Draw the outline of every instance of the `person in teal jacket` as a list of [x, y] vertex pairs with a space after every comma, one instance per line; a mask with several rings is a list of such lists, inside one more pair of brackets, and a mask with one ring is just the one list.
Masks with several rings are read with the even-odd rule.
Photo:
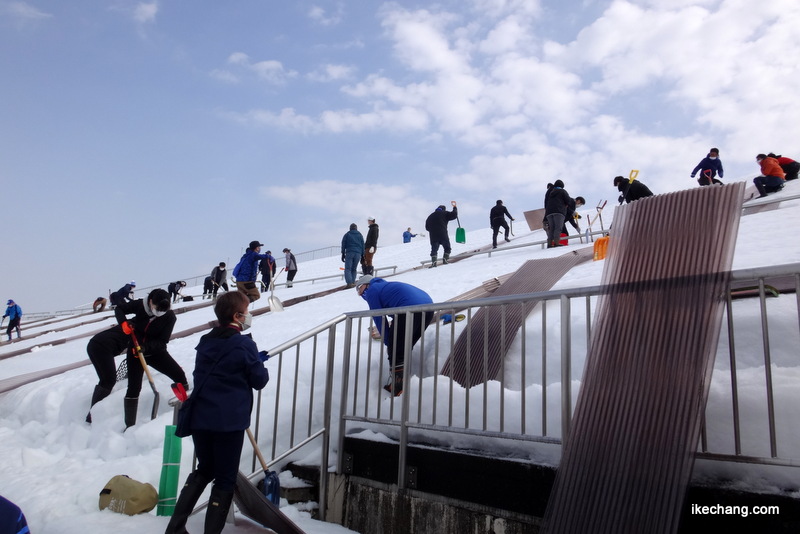
[[[356, 282], [356, 291], [368, 304], [371, 310], [411, 306], [433, 303], [431, 297], [424, 291], [412, 285], [401, 282], [388, 282], [381, 278], [365, 275]], [[406, 330], [408, 326], [407, 315], [403, 312], [386, 317], [381, 315], [373, 317], [376, 327], [381, 335], [387, 348], [387, 355], [393, 375], [383, 389], [397, 396], [402, 393], [404, 367]], [[412, 330], [410, 351], [433, 320], [434, 311], [412, 313]]]

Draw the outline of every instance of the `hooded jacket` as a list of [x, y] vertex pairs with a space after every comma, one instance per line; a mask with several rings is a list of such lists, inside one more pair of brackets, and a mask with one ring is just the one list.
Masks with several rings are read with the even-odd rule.
[[454, 206], [451, 212], [446, 211], [446, 209], [438, 208], [426, 218], [425, 228], [429, 233], [431, 241], [447, 238], [448, 234], [447, 229], [448, 222], [457, 218], [457, 207]]
[[360, 256], [364, 254], [365, 248], [365, 243], [362, 234], [357, 229], [351, 230], [343, 235], [341, 246], [341, 254], [350, 253], [356, 253]]
[[[424, 291], [412, 285], [401, 282], [388, 282], [381, 278], [372, 278], [367, 289], [363, 292], [361, 296], [368, 304], [371, 310], [409, 306], [424, 304], [429, 304], [433, 302], [430, 296]], [[382, 335], [383, 322], [381, 316], [375, 316], [374, 320], [377, 329]], [[384, 342], [388, 342], [387, 338]]]

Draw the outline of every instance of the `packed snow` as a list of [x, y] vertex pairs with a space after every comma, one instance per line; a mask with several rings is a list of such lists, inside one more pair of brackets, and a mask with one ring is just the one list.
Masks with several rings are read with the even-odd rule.
[[[22, 507], [34, 534], [71, 534], [113, 531], [120, 534], [163, 531], [169, 519], [153, 512], [130, 517], [98, 509], [98, 493], [110, 478], [120, 473], [159, 487], [165, 426], [172, 422], [172, 409], [165, 404], [170, 380], [156, 372], [154, 378], [163, 398], [158, 418], [150, 422], [146, 417], [152, 397], [146, 384], [142, 391], [138, 424], [123, 433], [122, 415], [124, 383], [118, 384], [111, 396], [94, 406], [92, 426], [83, 422], [97, 377], [90, 364], [0, 394], [0, 494]], [[515, 271], [526, 260], [561, 255], [566, 250], [515, 246], [543, 239], [542, 231], [528, 232], [520, 210], [511, 210], [517, 218], [513, 240], [489, 255], [479, 255], [441, 268], [409, 270], [430, 257], [428, 239], [418, 236], [411, 243], [380, 247], [374, 261], [380, 275], [390, 275], [396, 265], [398, 275], [391, 278], [421, 287], [439, 303], [479, 286], [487, 279]], [[23, 335], [46, 330], [43, 336], [0, 346], [0, 355], [32, 346], [32, 352], [0, 360], [0, 381], [85, 360], [88, 337], [53, 345], [56, 340], [109, 327], [116, 323], [109, 311], [27, 328], [23, 317]], [[769, 300], [770, 312], [790, 319], [776, 325], [772, 360], [777, 416], [791, 432], [778, 435], [778, 446], [785, 456], [800, 458], [800, 428], [794, 408], [800, 400], [800, 363], [795, 356], [798, 339], [797, 300], [793, 294]], [[775, 228], [796, 228], [800, 222], [800, 200], [792, 199], [778, 204], [778, 209], [742, 216], [733, 267], [739, 269], [800, 262], [800, 245], [791, 231], [775, 232]], [[342, 313], [366, 309], [366, 304], [352, 289], [287, 307], [284, 312], [256, 316], [251, 332], [259, 348], [270, 349]], [[749, 403], [764, 396], [763, 378], [764, 364], [756, 350], [751, 357], [744, 353], [737, 364], [743, 429], [756, 441], [744, 444], [753, 455], [768, 455], [762, 400]], [[796, 469], [765, 469], [700, 461], [695, 470], [695, 479], [733, 478], [736, 485], [764, 491], [798, 491], [800, 476]], [[301, 263], [294, 288], [277, 287], [274, 295], [283, 300], [341, 286], [344, 282], [338, 276], [313, 283], [301, 281], [341, 273], [339, 256]], [[708, 412], [723, 413], [729, 409], [728, 361], [718, 357]], [[313, 520], [303, 505], [290, 505], [284, 500], [282, 510], [307, 533], [333, 533], [352, 532], [340, 526]], [[557, 284], [556, 289], [599, 285], [604, 262], [590, 262], [574, 268]], [[203, 332], [169, 342], [169, 351], [190, 375], [196, 343]], [[214, 320], [211, 306], [179, 314], [175, 332]], [[472, 250], [491, 242], [491, 229], [467, 231], [467, 244], [453, 244], [453, 254]], [[731, 432], [727, 418], [709, 419], [710, 440], [724, 441]], [[237, 525], [227, 525], [224, 532], [260, 532], [265, 530], [237, 516]], [[192, 454], [191, 441], [183, 439], [182, 482], [191, 468]], [[789, 183], [783, 191], [765, 200], [800, 194], [800, 184]], [[760, 334], [753, 328], [751, 339], [737, 340], [737, 345], [760, 347]], [[739, 319], [738, 334], [759, 320], [744, 313]], [[241, 470], [250, 472], [250, 446], [245, 443]], [[190, 520], [189, 531], [201, 531], [203, 513]], [[614, 216], [611, 205], [603, 213], [606, 228]], [[281, 476], [284, 486], [298, 482], [286, 471]], [[585, 222], [596, 210], [588, 206], [580, 210]], [[573, 370], [578, 381], [584, 362], [574, 361]], [[183, 291], [198, 298], [203, 289], [196, 287]], [[255, 307], [267, 306], [265, 293]], [[266, 366], [274, 373], [274, 358]], [[372, 439], [387, 439], [379, 434]]]

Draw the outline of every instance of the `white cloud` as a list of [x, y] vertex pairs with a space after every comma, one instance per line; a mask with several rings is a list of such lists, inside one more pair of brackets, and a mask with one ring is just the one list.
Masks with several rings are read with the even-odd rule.
[[[314, 231], [318, 240], [323, 237], [322, 242], [338, 243], [352, 222], [356, 223], [362, 232], [366, 231], [366, 217], [374, 216], [378, 225], [383, 228], [407, 228], [414, 221], [425, 220], [432, 210], [431, 200], [415, 195], [413, 186], [387, 184], [374, 180], [347, 182], [332, 180], [318, 180], [290, 186], [268, 186], [260, 188], [260, 193], [271, 202], [285, 202], [300, 208], [307, 208], [316, 216], [299, 220], [306, 231]], [[324, 221], [325, 225], [320, 225], [317, 221]]]
[[344, 7], [342, 3], [337, 3], [335, 12], [329, 14], [324, 8], [315, 5], [311, 7], [308, 13], [309, 18], [316, 23], [325, 26], [334, 26], [339, 24], [342, 20], [344, 11]]
[[252, 62], [247, 54], [240, 52], [235, 52], [229, 56], [228, 63], [232, 65], [240, 66], [253, 73], [262, 80], [274, 85], [281, 85], [287, 82], [288, 80], [297, 76], [297, 72], [292, 70], [286, 70], [281, 62], [276, 60], [268, 60], [256, 62]]
[[222, 82], [227, 83], [234, 84], [239, 83], [239, 78], [234, 74], [227, 70], [221, 69], [215, 69], [210, 72], [210, 76], [215, 79]]
[[54, 15], [42, 11], [36, 7], [27, 2], [19, 1], [15, 1], [13, 2], [8, 2], [5, 6], [5, 11], [6, 11], [13, 16], [19, 19], [29, 21], [40, 20], [50, 18]]
[[320, 67], [307, 75], [307, 79], [318, 82], [327, 82], [351, 79], [356, 71], [355, 67], [351, 65], [331, 64], [327, 64]]
[[149, 23], [154, 22], [159, 9], [158, 2], [153, 2], [147, 3], [140, 3], [136, 5], [133, 11], [134, 20], [139, 23]]

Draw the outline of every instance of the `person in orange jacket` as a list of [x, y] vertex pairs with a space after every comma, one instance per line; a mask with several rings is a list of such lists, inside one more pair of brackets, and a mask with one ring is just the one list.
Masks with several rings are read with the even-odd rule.
[[776, 192], [783, 188], [785, 180], [785, 174], [778, 162], [775, 158], [769, 157], [764, 154], [757, 154], [756, 161], [760, 164], [762, 175], [753, 179], [754, 183], [759, 192], [759, 198], [765, 197], [770, 193]]

